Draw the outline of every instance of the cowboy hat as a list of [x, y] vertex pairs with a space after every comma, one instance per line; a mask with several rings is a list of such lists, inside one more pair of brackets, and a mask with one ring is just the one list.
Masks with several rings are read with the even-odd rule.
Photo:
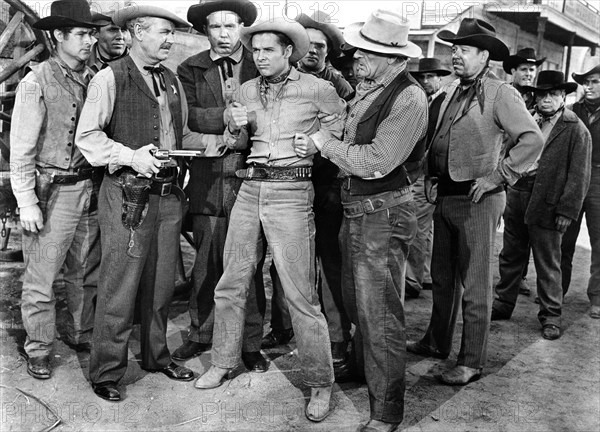
[[508, 57], [503, 63], [503, 67], [504, 71], [508, 74], [512, 74], [512, 69], [517, 67], [522, 64], [526, 63], [530, 63], [535, 65], [536, 67], [541, 65], [546, 59], [546, 57], [541, 58], [537, 60], [535, 50], [532, 48], [523, 48], [515, 54]]
[[98, 26], [105, 26], [113, 24], [112, 16], [114, 13], [114, 11], [111, 11], [104, 14], [96, 12], [92, 12], [91, 17], [91, 21], [95, 23]]
[[243, 27], [240, 31], [240, 39], [245, 47], [251, 50], [252, 48], [251, 42], [252, 36], [258, 33], [269, 32], [276, 32], [285, 34], [293, 43], [294, 47], [289, 62], [295, 63], [305, 56], [309, 50], [310, 42], [307, 32], [298, 22], [290, 21], [281, 17], [278, 17], [257, 23], [250, 27]]
[[388, 10], [376, 9], [368, 18], [366, 22], [359, 22], [351, 24], [344, 30], [343, 35], [347, 43], [357, 48], [381, 54], [387, 55], [411, 57], [416, 57], [420, 56], [422, 51], [420, 47], [408, 40], [409, 26], [408, 20], [399, 14]]
[[423, 58], [419, 60], [418, 66], [418, 70], [409, 72], [412, 74], [417, 75], [427, 73], [434, 73], [440, 76], [446, 76], [452, 73], [450, 70], [444, 69], [442, 68], [440, 59], [435, 58]]
[[340, 54], [341, 47], [344, 43], [344, 39], [342, 33], [337, 26], [333, 25], [330, 15], [317, 9], [311, 17], [303, 13], [300, 14], [294, 19], [306, 29], [311, 28], [319, 30], [324, 33], [331, 43], [329, 54], [332, 57], [336, 57]]
[[92, 22], [92, 19], [89, 4], [84, 0], [57, 0], [52, 3], [50, 16], [41, 19], [31, 26], [41, 30], [51, 30], [68, 27], [75, 27], [94, 28], [102, 25]]
[[447, 30], [442, 30], [437, 34], [438, 38], [444, 41], [449, 42], [455, 45], [465, 45], [477, 47], [488, 51], [491, 60], [501, 61], [507, 58], [510, 54], [507, 46], [500, 40], [496, 36], [496, 32], [494, 27], [483, 20], [471, 18], [466, 18], [461, 21], [457, 34]]
[[257, 17], [257, 10], [255, 5], [249, 0], [201, 0], [199, 4], [190, 6], [188, 10], [187, 19], [199, 33], [204, 34], [204, 26], [206, 25], [207, 17], [211, 14], [218, 11], [231, 11], [238, 15], [245, 26], [249, 26], [253, 24]]
[[565, 90], [567, 94], [574, 92], [577, 88], [577, 83], [565, 81], [564, 73], [560, 71], [550, 70], [546, 70], [539, 73], [536, 86], [525, 86], [524, 89], [528, 91], [545, 91], [558, 89]]
[[572, 78], [578, 83], [582, 85], [583, 85], [584, 79], [588, 76], [593, 74], [598, 73], [600, 74], [600, 64], [598, 65], [597, 65], [587, 72], [581, 74], [573, 73], [572, 74]]
[[190, 24], [173, 13], [163, 8], [155, 6], [137, 5], [132, 5], [117, 10], [114, 12], [113, 19], [114, 24], [122, 28], [125, 27], [126, 23], [131, 20], [140, 17], [156, 17], [165, 19], [171, 21], [175, 27], [190, 27]]
[[331, 64], [335, 69], [339, 69], [343, 68], [346, 64], [350, 62], [354, 62], [354, 53], [356, 52], [357, 48], [344, 44], [343, 49], [339, 56], [335, 57], [331, 57], [329, 60]]

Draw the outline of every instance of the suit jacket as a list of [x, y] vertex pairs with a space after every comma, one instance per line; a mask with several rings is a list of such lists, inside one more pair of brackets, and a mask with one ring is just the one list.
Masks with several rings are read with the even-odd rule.
[[[210, 57], [210, 51], [206, 50], [187, 59], [178, 67], [177, 71], [187, 98], [189, 112], [188, 127], [193, 131], [210, 134], [223, 134], [225, 126], [223, 122], [223, 113], [226, 107], [222, 92], [219, 70]], [[194, 159], [191, 165], [189, 182], [186, 191], [190, 199], [189, 213], [217, 216], [224, 216], [233, 205], [237, 191], [241, 182], [235, 176], [236, 170], [244, 167], [246, 156], [242, 154], [229, 152], [225, 156], [218, 158]], [[259, 75], [254, 64], [251, 52], [244, 49], [241, 66], [240, 79], [241, 84]]]
[[[528, 171], [529, 167], [536, 161], [543, 148], [544, 139], [539, 128], [527, 110], [521, 96], [513, 86], [497, 79], [494, 75], [488, 72], [481, 79], [484, 101], [482, 110], [479, 104], [478, 98], [474, 97], [470, 104], [451, 123], [448, 154], [448, 168], [451, 179], [458, 182], [484, 177], [493, 183], [499, 185], [505, 182], [513, 184]], [[455, 91], [459, 86], [461, 80], [454, 80], [445, 90], [447, 96], [441, 104], [435, 135], [439, 132], [442, 120]], [[508, 134], [513, 144], [503, 154], [503, 132]]]
[[535, 182], [525, 216], [525, 223], [530, 224], [536, 224], [554, 230], [556, 214], [564, 216], [576, 221], [580, 211], [589, 186], [591, 173], [591, 151], [592, 147], [591, 136], [584, 124], [571, 110], [565, 109], [550, 134], [539, 161]]

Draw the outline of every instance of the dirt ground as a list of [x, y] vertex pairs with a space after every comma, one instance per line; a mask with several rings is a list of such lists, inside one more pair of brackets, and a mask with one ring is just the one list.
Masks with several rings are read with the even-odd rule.
[[[45, 381], [35, 380], [26, 373], [26, 365], [17, 353], [25, 338], [20, 311], [22, 263], [1, 263], [0, 274], [0, 404], [0, 431], [47, 431], [60, 419], [53, 431], [352, 431], [369, 415], [368, 393], [365, 385], [349, 383], [334, 386], [334, 411], [323, 423], [315, 424], [305, 419], [303, 412], [309, 393], [302, 385], [294, 344], [264, 352], [271, 360], [269, 372], [263, 374], [243, 373], [216, 390], [197, 391], [192, 383], [177, 383], [161, 375], [147, 373], [139, 367], [139, 328], [135, 328], [130, 342], [129, 365], [124, 381], [124, 401], [115, 404], [104, 401], [93, 394], [88, 379], [89, 353], [75, 353], [58, 339], [55, 343], [52, 360], [53, 378]], [[455, 362], [461, 333], [460, 322], [455, 332], [455, 345], [449, 360], [443, 361], [408, 355], [405, 419], [400, 428], [413, 431], [600, 431], [600, 320], [589, 319], [586, 289], [590, 258], [587, 232], [582, 232], [574, 264], [574, 280], [564, 302], [563, 335], [558, 341], [547, 341], [541, 337], [534, 297], [521, 297], [512, 321], [492, 322], [489, 343], [489, 358], [482, 379], [465, 387], [448, 387], [439, 384], [433, 376]], [[420, 298], [406, 301], [406, 322], [408, 339], [418, 339], [427, 328], [431, 307], [431, 292], [426, 290]], [[169, 347], [173, 350], [182, 342], [189, 322], [186, 299], [178, 298], [172, 304], [168, 329]], [[59, 336], [66, 311], [64, 293], [60, 283], [56, 285]], [[210, 353], [186, 362], [198, 375], [209, 367]], [[531, 264], [528, 279], [530, 287], [535, 291], [535, 270]], [[13, 233], [12, 246], [18, 241], [18, 233]], [[499, 233], [497, 251], [502, 247]]]

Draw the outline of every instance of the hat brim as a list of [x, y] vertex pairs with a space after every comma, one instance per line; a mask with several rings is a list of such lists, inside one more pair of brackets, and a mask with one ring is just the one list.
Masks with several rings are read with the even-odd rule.
[[230, 11], [236, 13], [241, 19], [245, 27], [251, 26], [255, 21], [257, 17], [257, 9], [251, 1], [221, 0], [222, 1], [215, 2], [192, 5], [188, 10], [187, 16], [187, 20], [191, 23], [193, 28], [201, 34], [205, 34], [204, 27], [206, 24], [207, 17], [211, 14], [218, 11]]
[[315, 20], [303, 13], [301, 13], [294, 19], [306, 29], [312, 28], [319, 30], [325, 34], [331, 42], [332, 46], [329, 52], [329, 57], [337, 57], [339, 54], [344, 43], [344, 38], [342, 32], [333, 24], [322, 23]]
[[49, 16], [41, 19], [32, 25], [32, 27], [41, 30], [48, 30], [48, 31], [61, 28], [72, 27], [95, 28], [104, 26], [101, 24], [85, 21], [78, 21], [67, 17], [59, 16]]
[[294, 45], [289, 61], [295, 63], [304, 57], [309, 51], [310, 41], [305, 29], [299, 23], [286, 21], [272, 20], [258, 23], [250, 27], [243, 27], [240, 31], [240, 39], [245, 47], [251, 51], [252, 47], [251, 41], [253, 36], [258, 33], [269, 32], [276, 32], [284, 34], [290, 38]]
[[490, 59], [496, 61], [502, 61], [509, 57], [510, 53], [509, 49], [502, 41], [495, 37], [485, 34], [470, 35], [463, 37], [457, 37], [456, 34], [447, 30], [443, 30], [438, 33], [437, 37], [442, 40], [457, 45], [464, 45], [473, 46], [478, 48], [487, 50], [490, 54]]
[[451, 71], [443, 69], [433, 69], [431, 70], [421, 70], [413, 71], [409, 72], [413, 75], [416, 75], [428, 73], [434, 73], [440, 76], [447, 76], [453, 73]]
[[514, 55], [510, 55], [503, 63], [503, 67], [504, 71], [508, 74], [512, 74], [512, 69], [517, 67], [521, 64], [529, 63], [534, 64], [537, 68], [546, 61], [546, 57], [539, 59], [528, 59], [520, 56]]
[[191, 27], [191, 24], [175, 15], [175, 14], [163, 8], [155, 6], [137, 5], [133, 5], [120, 9], [116, 10], [113, 16], [113, 22], [118, 26], [122, 28], [126, 25], [127, 21], [140, 17], [153, 17], [162, 18], [171, 21], [175, 27]]
[[600, 64], [599, 64], [587, 72], [581, 74], [573, 73], [572, 72], [572, 77], [578, 84], [583, 85], [584, 79], [588, 76], [595, 73], [600, 73]]
[[524, 86], [523, 88], [524, 90], [534, 92], [538, 91], [559, 90], [564, 90], [568, 94], [573, 92], [577, 90], [577, 83], [569, 82], [559, 84], [555, 85], [543, 85], [535, 87], [533, 86]]
[[419, 57], [422, 53], [421, 48], [409, 40], [405, 46], [391, 46], [373, 42], [364, 38], [361, 33], [361, 30], [364, 25], [364, 22], [352, 23], [344, 29], [343, 36], [346, 42], [350, 45], [356, 48], [374, 52], [385, 55], [403, 56], [413, 58]]

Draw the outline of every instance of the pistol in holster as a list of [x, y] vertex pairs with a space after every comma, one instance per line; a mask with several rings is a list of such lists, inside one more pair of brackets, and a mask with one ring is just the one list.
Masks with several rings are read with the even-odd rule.
[[139, 227], [143, 221], [147, 213], [150, 191], [152, 180], [147, 178], [138, 177], [135, 172], [125, 171], [118, 176], [118, 183], [121, 185], [123, 201], [122, 208], [122, 223], [128, 229], [133, 230]]
[[40, 170], [36, 170], [35, 192], [38, 199], [38, 205], [42, 213], [45, 222], [46, 219], [46, 215], [49, 201], [52, 193], [53, 187], [53, 174], [45, 172]]

